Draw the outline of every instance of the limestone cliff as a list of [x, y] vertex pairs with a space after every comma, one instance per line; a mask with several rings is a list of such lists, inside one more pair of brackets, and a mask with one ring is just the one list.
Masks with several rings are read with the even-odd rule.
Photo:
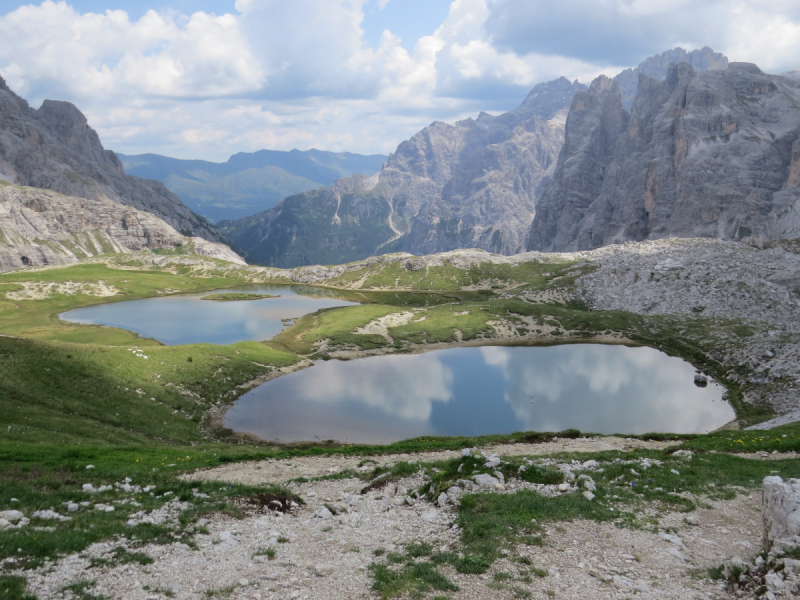
[[552, 183], [538, 203], [528, 249], [551, 251], [589, 249], [623, 241], [679, 237], [706, 237], [735, 240], [750, 237], [769, 239], [800, 236], [800, 81], [764, 73], [753, 64], [731, 63], [727, 69], [697, 72], [687, 63], [671, 66], [664, 82], [640, 75], [638, 90], [630, 114], [624, 109], [619, 88], [603, 79], [595, 81], [587, 94], [576, 96], [567, 121], [567, 141], [561, 153]]
[[151, 249], [179, 250], [244, 264], [242, 260], [226, 246], [199, 238], [188, 238], [154, 215], [104, 199], [89, 199], [67, 196], [48, 190], [14, 186], [0, 182], [0, 272], [30, 266], [39, 266], [69, 263], [103, 254], [122, 253]]
[[203, 218], [195, 214], [160, 182], [126, 175], [121, 163], [114, 153], [104, 149], [97, 134], [89, 125], [84, 115], [71, 103], [46, 100], [38, 110], [32, 108], [9, 88], [0, 76], [0, 178], [15, 184], [53, 190], [71, 196], [89, 199], [106, 199], [157, 215], [182, 233], [215, 241], [224, 241], [218, 231]]

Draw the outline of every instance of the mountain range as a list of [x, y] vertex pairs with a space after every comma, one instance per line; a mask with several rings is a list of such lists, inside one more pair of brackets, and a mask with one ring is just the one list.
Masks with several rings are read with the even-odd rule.
[[477, 119], [468, 119], [452, 124], [435, 122], [398, 146], [379, 173], [369, 178], [359, 175], [337, 181], [333, 186], [292, 196], [279, 203], [275, 208], [243, 219], [217, 223], [225, 235], [248, 253], [251, 260], [272, 266], [293, 267], [307, 264], [347, 262], [386, 252], [399, 251], [423, 254], [472, 246], [507, 255], [523, 250], [534, 213], [535, 200], [554, 169], [563, 140], [566, 115], [574, 94], [586, 86], [562, 78], [536, 86], [516, 110], [497, 116], [481, 113]]
[[369, 176], [379, 172], [387, 158], [385, 155], [362, 155], [344, 152], [337, 153], [313, 149], [306, 151], [295, 150], [287, 151], [260, 150], [252, 153], [238, 153], [222, 164], [200, 160], [182, 160], [154, 154], [130, 155], [117, 154], [128, 174], [160, 181], [194, 211], [212, 221], [236, 219], [254, 214], [273, 207], [281, 199], [302, 192], [332, 185], [338, 179], [359, 173]]
[[603, 244], [671, 236], [734, 239], [794, 235], [792, 184], [788, 178], [795, 129], [800, 130], [795, 78], [764, 74], [755, 66], [734, 63], [707, 47], [689, 52], [677, 48], [652, 57], [612, 78], [601, 76], [588, 87], [562, 78], [536, 86], [517, 109], [495, 117], [486, 113], [452, 124], [435, 122], [399, 146], [376, 176], [343, 178], [330, 187], [287, 197], [272, 209], [240, 220], [219, 222], [219, 228], [255, 262], [278, 267], [347, 262], [382, 253], [402, 251], [418, 255], [470, 247], [509, 255], [528, 249], [556, 251], [593, 248]]

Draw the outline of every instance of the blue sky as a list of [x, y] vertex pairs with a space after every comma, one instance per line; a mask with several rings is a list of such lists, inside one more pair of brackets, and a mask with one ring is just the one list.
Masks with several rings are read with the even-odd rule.
[[231, 153], [261, 149], [319, 148], [367, 153], [392, 151], [397, 144], [434, 120], [455, 121], [484, 111], [498, 113], [515, 107], [533, 85], [562, 76], [587, 82], [601, 73], [612, 75], [656, 53], [678, 46], [689, 50], [707, 45], [735, 60], [754, 62], [771, 73], [800, 68], [800, 3], [795, 0], [287, 0], [164, 0], [159, 2], [112, 0], [39, 0], [28, 3], [0, 0], [0, 73], [12, 88], [36, 107], [46, 98], [69, 100], [83, 110], [107, 147], [126, 153], [156, 152], [173, 156], [224, 160]]

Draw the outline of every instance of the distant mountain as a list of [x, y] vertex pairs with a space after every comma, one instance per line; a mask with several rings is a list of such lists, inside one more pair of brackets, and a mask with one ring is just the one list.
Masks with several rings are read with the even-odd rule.
[[212, 241], [223, 241], [218, 231], [205, 219], [194, 213], [160, 182], [143, 179], [125, 174], [122, 164], [114, 153], [104, 149], [97, 134], [89, 125], [84, 115], [71, 103], [48, 100], [37, 110], [31, 108], [26, 101], [9, 89], [4, 80], [0, 76], [0, 179], [19, 185], [52, 190], [69, 196], [95, 200], [107, 200], [154, 214], [185, 236], [197, 236]]
[[384, 155], [362, 155], [350, 153], [339, 153], [316, 150], [300, 151], [295, 149], [287, 152], [263, 150], [252, 153], [240, 153], [232, 156], [225, 164], [199, 160], [181, 160], [154, 154], [132, 155], [118, 155], [128, 174], [160, 181], [193, 210], [213, 221], [242, 218], [273, 207], [281, 199], [302, 192], [332, 185], [337, 179], [357, 174], [372, 175], [378, 172], [388, 157]]
[[586, 87], [563, 78], [536, 86], [518, 109], [498, 116], [481, 113], [478, 117], [451, 124], [436, 122], [399, 145], [379, 174], [368, 178], [360, 175], [338, 181], [331, 187], [296, 195], [283, 200], [273, 209], [236, 221], [219, 222], [220, 229], [256, 262], [280, 267], [347, 262], [398, 250], [421, 254], [472, 246], [510, 255], [523, 249], [533, 215], [536, 198], [553, 169], [563, 141], [566, 114], [574, 93]]
[[638, 90], [630, 112], [625, 108], [618, 83], [602, 76], [593, 82], [589, 90], [576, 95], [566, 123], [566, 139], [554, 175], [537, 208], [528, 249], [544, 251], [587, 250], [615, 243], [672, 237], [703, 237], [736, 240], [754, 238], [764, 240], [800, 237], [800, 80], [763, 73], [755, 64], [731, 63], [727, 69], [697, 72], [689, 63], [672, 65], [664, 82], [640, 74]]
[[722, 54], [714, 52], [711, 48], [706, 47], [688, 52], [679, 47], [648, 58], [635, 68], [622, 71], [614, 78], [620, 89], [622, 104], [630, 111], [638, 86], [640, 73], [661, 82], [666, 78], [670, 65], [684, 63], [689, 63], [695, 71], [720, 70], [726, 69], [728, 65], [728, 58]]

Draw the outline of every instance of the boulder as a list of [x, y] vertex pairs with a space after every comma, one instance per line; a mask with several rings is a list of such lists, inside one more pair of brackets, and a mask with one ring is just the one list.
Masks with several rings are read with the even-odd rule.
[[790, 479], [786, 482], [779, 476], [768, 476], [763, 480], [762, 499], [763, 543], [764, 549], [769, 552], [774, 549], [785, 550], [800, 547], [800, 479]]

